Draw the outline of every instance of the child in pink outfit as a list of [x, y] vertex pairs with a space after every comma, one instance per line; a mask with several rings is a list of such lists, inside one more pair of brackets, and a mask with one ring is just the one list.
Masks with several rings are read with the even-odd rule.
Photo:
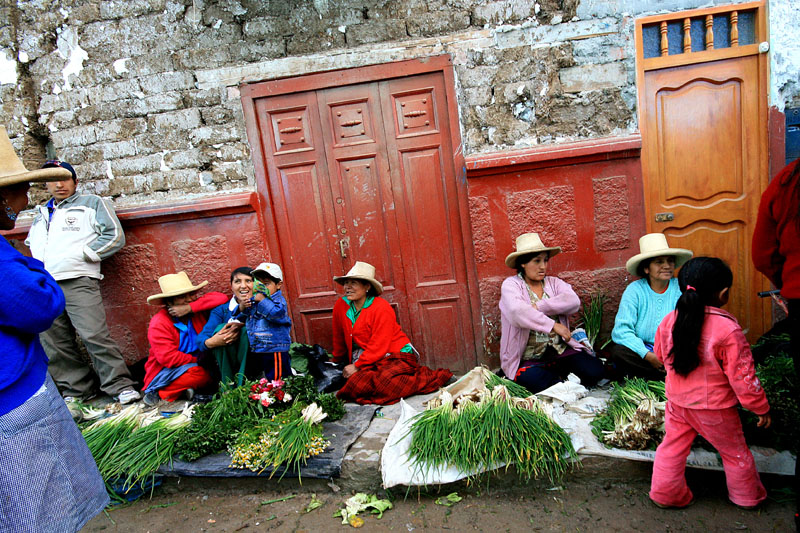
[[680, 269], [679, 282], [682, 293], [675, 310], [666, 316], [657, 330], [654, 351], [667, 370], [666, 383], [667, 404], [665, 418], [666, 434], [656, 453], [649, 497], [658, 507], [684, 507], [693, 502], [693, 496], [685, 480], [686, 458], [698, 433], [716, 448], [722, 458], [730, 500], [742, 508], [753, 508], [766, 498], [766, 491], [761, 482], [751, 453], [745, 441], [737, 408], [738, 403], [758, 416], [758, 426], [767, 428], [771, 422], [767, 399], [756, 375], [751, 351], [741, 328], [735, 317], [719, 308], [727, 303], [733, 278], [729, 267], [719, 258], [699, 257], [691, 260]]

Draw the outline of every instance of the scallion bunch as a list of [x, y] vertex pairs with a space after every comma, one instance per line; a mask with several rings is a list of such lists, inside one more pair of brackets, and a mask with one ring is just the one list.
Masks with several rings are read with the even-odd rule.
[[663, 381], [649, 381], [639, 378], [629, 378], [621, 385], [614, 386], [611, 391], [611, 398], [605, 410], [592, 421], [593, 432], [599, 439], [607, 444], [618, 448], [639, 450], [651, 448], [663, 438], [664, 406], [666, 400], [665, 385]]

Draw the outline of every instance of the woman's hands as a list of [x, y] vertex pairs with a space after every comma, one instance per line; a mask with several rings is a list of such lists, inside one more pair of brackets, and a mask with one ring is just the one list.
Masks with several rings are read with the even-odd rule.
[[658, 358], [652, 351], [648, 351], [644, 358], [644, 360], [648, 362], [653, 368], [662, 372], [666, 372], [663, 364]]
[[205, 346], [210, 349], [221, 347], [231, 344], [238, 339], [241, 327], [241, 324], [233, 323], [228, 323], [221, 329], [211, 337], [205, 341]]
[[168, 305], [167, 308], [168, 313], [174, 318], [180, 318], [192, 313], [191, 305], [187, 303], [188, 304], [180, 304]]
[[555, 322], [551, 331], [557, 334], [566, 342], [570, 341], [571, 335], [569, 329], [565, 326], [559, 322]]
[[769, 428], [771, 424], [771, 416], [769, 412], [766, 413], [762, 415], [757, 415], [758, 417], [757, 427], [761, 428], [762, 427], [765, 429]]
[[342, 374], [345, 379], [347, 379], [357, 372], [358, 368], [353, 364], [347, 364], [343, 369]]

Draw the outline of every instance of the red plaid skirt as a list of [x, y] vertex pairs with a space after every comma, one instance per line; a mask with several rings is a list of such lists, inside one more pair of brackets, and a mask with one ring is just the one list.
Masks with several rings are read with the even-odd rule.
[[360, 369], [348, 379], [345, 385], [337, 394], [340, 399], [361, 404], [369, 404], [390, 405], [396, 403], [401, 399], [417, 394], [424, 394], [436, 391], [442, 386], [453, 376], [452, 372], [446, 369], [440, 369], [434, 370], [428, 367], [419, 365], [414, 354], [398, 352], [389, 354], [375, 364]]

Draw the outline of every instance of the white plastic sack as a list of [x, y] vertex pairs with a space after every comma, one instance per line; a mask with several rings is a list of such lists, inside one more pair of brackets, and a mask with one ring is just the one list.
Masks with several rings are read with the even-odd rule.
[[[416, 410], [403, 400], [400, 401], [401, 411], [399, 419], [391, 431], [383, 448], [381, 456], [381, 472], [384, 489], [398, 485], [415, 486], [435, 485], [454, 482], [484, 471], [463, 472], [454, 467], [428, 468], [419, 468], [412, 463], [408, 454], [412, 437], [409, 433], [411, 425], [411, 419], [417, 414]], [[498, 468], [505, 465], [498, 465], [493, 468]]]

